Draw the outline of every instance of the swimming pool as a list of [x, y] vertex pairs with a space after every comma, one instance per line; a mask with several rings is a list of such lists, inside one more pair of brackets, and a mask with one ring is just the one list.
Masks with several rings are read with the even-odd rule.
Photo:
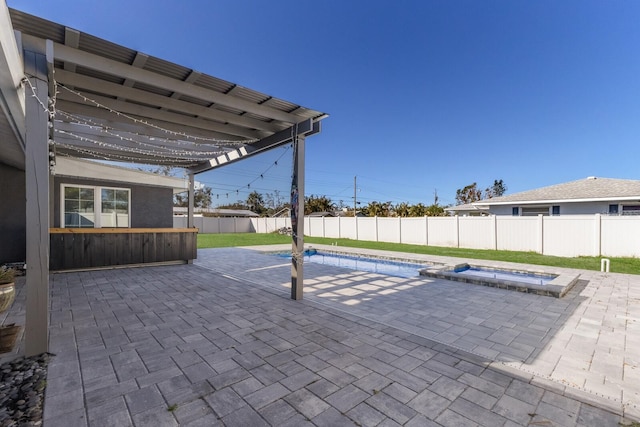
[[[430, 263], [412, 263], [379, 258], [366, 257], [362, 256], [322, 252], [307, 249], [304, 253], [304, 261], [320, 264], [341, 267], [356, 270], [383, 274], [397, 277], [410, 278], [420, 276], [420, 270], [430, 267]], [[281, 253], [276, 255], [283, 257], [291, 258], [291, 254], [285, 254]]]
[[[304, 251], [304, 261], [308, 262], [340, 267], [406, 278], [428, 277], [498, 288], [559, 298], [565, 295], [578, 281], [580, 274], [565, 271], [561, 272], [539, 272], [501, 268], [495, 268], [481, 265], [457, 264], [448, 264], [426, 260], [422, 260], [414, 262], [386, 256], [378, 257], [374, 255], [366, 256], [350, 253], [327, 251], [319, 251], [311, 248]], [[281, 257], [291, 258], [291, 253], [274, 253]]]

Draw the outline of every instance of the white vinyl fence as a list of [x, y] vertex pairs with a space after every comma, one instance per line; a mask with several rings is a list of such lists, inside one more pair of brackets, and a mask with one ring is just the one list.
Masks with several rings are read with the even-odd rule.
[[[640, 257], [640, 216], [604, 216], [597, 214], [593, 215], [518, 217], [509, 216], [392, 218], [376, 217], [305, 217], [305, 236], [402, 243], [435, 246], [520, 251], [529, 251], [550, 255], [570, 257], [585, 256]], [[244, 233], [248, 232], [269, 233], [291, 226], [289, 218], [206, 218], [195, 218], [195, 226], [203, 233]], [[175, 217], [173, 227], [186, 227], [186, 218]]]

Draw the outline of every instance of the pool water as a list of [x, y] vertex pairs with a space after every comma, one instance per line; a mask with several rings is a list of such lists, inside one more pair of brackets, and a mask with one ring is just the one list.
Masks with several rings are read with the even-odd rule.
[[[309, 262], [346, 268], [356, 270], [383, 274], [393, 276], [407, 278], [420, 277], [419, 270], [430, 267], [431, 266], [424, 264], [401, 262], [375, 258], [370, 258], [340, 254], [335, 254], [312, 251], [305, 251], [304, 262]], [[291, 254], [277, 254], [283, 257], [291, 258]]]
[[547, 275], [532, 273], [526, 273], [511, 271], [473, 267], [465, 267], [463, 268], [457, 268], [451, 272], [457, 275], [496, 279], [508, 281], [513, 281], [527, 284], [538, 285], [546, 285], [558, 276], [552, 275]]

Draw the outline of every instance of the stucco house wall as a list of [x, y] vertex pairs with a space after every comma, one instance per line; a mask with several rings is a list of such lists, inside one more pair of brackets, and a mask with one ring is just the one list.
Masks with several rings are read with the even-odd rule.
[[88, 179], [82, 179], [56, 176], [54, 180], [54, 223], [51, 227], [61, 227], [61, 211], [60, 207], [61, 203], [61, 184], [67, 184], [84, 185], [106, 187], [114, 187], [131, 190], [131, 205], [130, 209], [131, 221], [131, 228], [173, 228], [173, 190], [169, 188], [158, 187]]
[[549, 208], [549, 215], [551, 215], [551, 206], [560, 206], [560, 215], [583, 215], [600, 213], [598, 214], [607, 214], [609, 209], [609, 204], [618, 204], [617, 200], [609, 202], [595, 202], [573, 203], [559, 202], [561, 203], [548, 203], [532, 205], [517, 203], [510, 205], [497, 205], [489, 207], [489, 213], [495, 215], [512, 215], [513, 207], [521, 207], [544, 206]]

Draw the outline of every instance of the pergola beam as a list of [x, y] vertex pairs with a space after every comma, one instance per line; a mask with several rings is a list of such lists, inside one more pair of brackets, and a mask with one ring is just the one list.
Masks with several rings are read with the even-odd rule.
[[190, 171], [197, 174], [216, 168], [220, 166], [229, 164], [259, 153], [285, 144], [293, 141], [296, 136], [309, 136], [320, 132], [320, 123], [311, 119], [307, 119], [288, 129], [281, 131], [254, 143], [211, 159], [207, 162], [201, 165], [190, 168]]
[[[175, 113], [145, 106], [128, 102], [121, 101], [99, 95], [91, 94], [82, 94], [87, 97], [113, 110], [118, 112], [177, 124], [239, 136], [247, 138], [259, 138], [265, 135], [259, 132], [251, 131], [241, 127], [208, 120], [203, 120], [187, 115]], [[64, 101], [78, 103], [82, 105], [92, 105], [90, 104], [84, 104], [84, 100], [76, 95], [67, 91], [63, 90], [58, 95], [59, 101]]]
[[213, 90], [197, 86], [162, 75], [113, 60], [86, 52], [77, 50], [61, 44], [55, 43], [56, 59], [76, 64], [88, 68], [139, 82], [206, 101], [213, 102], [231, 108], [261, 116], [294, 124], [301, 119], [298, 116], [239, 98], [230, 96]]
[[[82, 104], [67, 101], [59, 99], [56, 105], [59, 109], [67, 113], [84, 116], [88, 118], [93, 122], [101, 119], [106, 126], [133, 131], [138, 128], [142, 133], [149, 135], [154, 135], [165, 138], [178, 137], [174, 135], [168, 134], [162, 130], [148, 126], [141, 122], [137, 124], [128, 119], [121, 116], [117, 116], [105, 110], [99, 109]], [[203, 138], [211, 138], [218, 139], [233, 140], [235, 136], [209, 129], [204, 129], [205, 126], [193, 127], [178, 123], [152, 119], [134, 114], [128, 114], [132, 117], [170, 131]], [[240, 144], [246, 139], [240, 137], [236, 137]], [[61, 120], [66, 120], [61, 114], [57, 118]]]
[[[151, 105], [161, 105], [163, 110], [183, 111], [188, 114], [204, 118], [265, 131], [272, 132], [282, 130], [284, 126], [238, 115], [215, 109], [215, 103], [212, 108], [181, 101], [174, 96], [168, 97], [129, 87], [87, 76], [75, 74], [61, 70], [56, 70], [56, 81], [69, 86], [74, 86], [76, 91], [80, 88], [91, 88], [93, 92], [107, 93], [118, 97], [121, 101], [125, 99]], [[87, 98], [93, 98], [93, 95], [87, 94]]]

